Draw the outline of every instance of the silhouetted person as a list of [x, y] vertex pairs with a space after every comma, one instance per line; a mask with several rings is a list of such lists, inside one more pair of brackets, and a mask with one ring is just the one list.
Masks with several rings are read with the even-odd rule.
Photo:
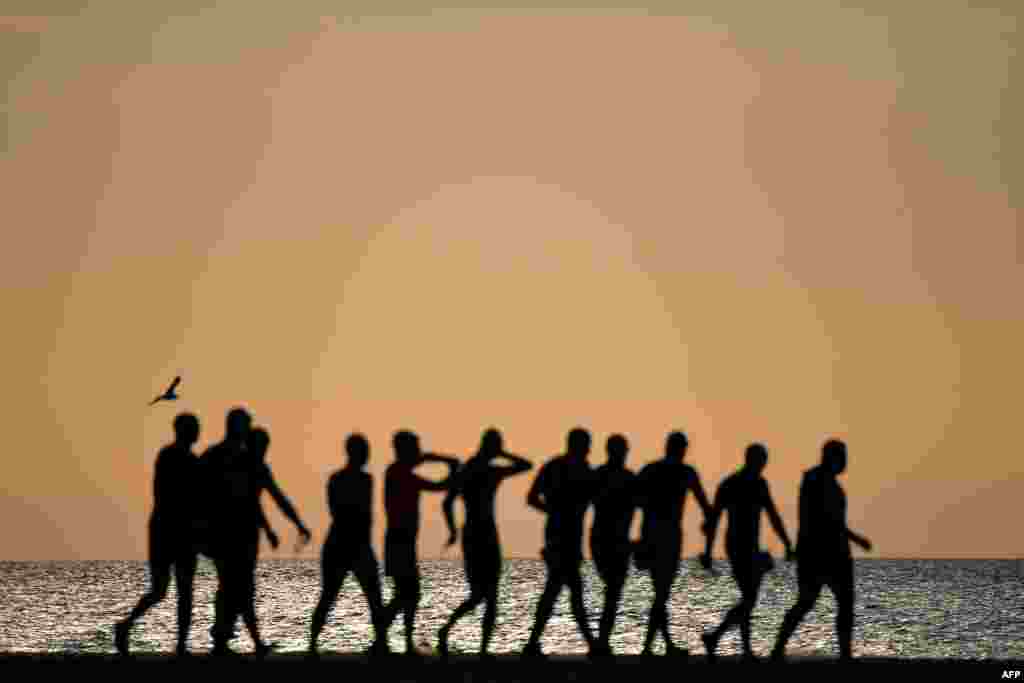
[[547, 566], [546, 584], [537, 606], [533, 628], [523, 654], [529, 656], [543, 656], [540, 641], [562, 588], [567, 586], [570, 591], [570, 603], [575, 619], [591, 653], [596, 653], [596, 645], [584, 605], [581, 573], [584, 516], [593, 496], [594, 476], [587, 462], [591, 443], [591, 436], [585, 429], [575, 428], [568, 433], [566, 453], [551, 459], [540, 469], [528, 495], [527, 504], [546, 514], [545, 543], [542, 554]]
[[799, 492], [799, 526], [797, 544], [797, 573], [799, 594], [796, 605], [786, 613], [772, 655], [773, 659], [783, 659], [785, 645], [801, 621], [814, 606], [823, 587], [829, 586], [837, 602], [837, 617], [836, 626], [841, 659], [852, 659], [852, 638], [854, 623], [854, 582], [853, 561], [850, 546], [851, 541], [867, 551], [871, 550], [870, 541], [848, 529], [846, 495], [836, 478], [847, 469], [847, 447], [842, 441], [830, 440], [823, 445], [821, 464], [805, 472]]
[[346, 439], [345, 447], [348, 458], [348, 466], [332, 474], [327, 485], [327, 498], [332, 521], [321, 552], [322, 594], [313, 615], [309, 650], [315, 654], [319, 637], [349, 572], [353, 572], [366, 597], [375, 634], [373, 652], [382, 653], [387, 652], [386, 628], [382, 622], [384, 614], [378, 564], [371, 542], [373, 476], [364, 470], [370, 454], [370, 445], [362, 434], [352, 434]]
[[211, 549], [218, 575], [218, 589], [215, 602], [215, 621], [212, 631], [214, 642], [213, 654], [228, 654], [228, 641], [233, 637], [236, 619], [244, 615], [259, 654], [266, 654], [271, 648], [260, 640], [250, 604], [254, 602], [255, 594], [254, 574], [258, 554], [259, 532], [267, 523], [259, 501], [262, 491], [267, 490], [284, 515], [295, 524], [304, 540], [309, 540], [310, 533], [274, 480], [269, 468], [263, 461], [263, 454], [269, 445], [269, 437], [263, 429], [251, 431], [251, 417], [244, 409], [233, 409], [228, 416], [225, 440], [207, 450], [202, 460], [213, 506], [211, 512]]
[[762, 511], [767, 513], [773, 528], [785, 546], [787, 560], [792, 558], [792, 545], [772, 499], [767, 482], [762, 476], [768, 457], [767, 449], [761, 444], [752, 444], [745, 450], [745, 467], [725, 478], [718, 488], [710, 517], [705, 525], [706, 549], [701, 559], [706, 569], [711, 567], [711, 555], [720, 518], [724, 511], [729, 516], [726, 537], [726, 549], [733, 576], [741, 595], [740, 602], [728, 612], [720, 626], [713, 632], [702, 636], [709, 658], [713, 660], [719, 640], [732, 626], [739, 625], [744, 655], [751, 660], [755, 657], [751, 644], [751, 620], [763, 577], [772, 567], [770, 555], [760, 550], [760, 524]]
[[595, 471], [594, 522], [591, 531], [591, 553], [595, 566], [605, 585], [605, 602], [600, 624], [600, 628], [596, 653], [604, 655], [611, 655], [610, 638], [628, 571], [632, 548], [629, 536], [637, 502], [636, 489], [636, 475], [625, 467], [629, 444], [622, 435], [617, 434], [609, 437], [606, 445], [608, 461]]
[[668, 599], [680, 564], [682, 545], [682, 520], [687, 492], [693, 491], [707, 520], [711, 510], [696, 470], [683, 462], [689, 445], [687, 437], [681, 432], [672, 432], [667, 437], [664, 458], [645, 466], [639, 474], [638, 488], [642, 502], [643, 517], [641, 542], [636, 549], [636, 563], [638, 568], [650, 572], [655, 594], [642, 653], [649, 656], [656, 633], [661, 632], [666, 645], [666, 655], [688, 655], [687, 650], [672, 643], [669, 631]]
[[[486, 603], [482, 627], [481, 654], [486, 655], [492, 637], [496, 619], [498, 590], [503, 560], [495, 516], [495, 499], [498, 486], [507, 477], [526, 472], [533, 467], [529, 460], [504, 452], [502, 437], [498, 430], [490, 429], [484, 433], [478, 452], [454, 476], [443, 505], [446, 520], [450, 533], [447, 545], [452, 546], [458, 539], [454, 516], [454, 504], [459, 495], [464, 499], [465, 519], [462, 536], [465, 571], [471, 594], [454, 612], [448, 621], [439, 631], [439, 649], [443, 657], [448, 654], [448, 637], [453, 626], [460, 618], [473, 611], [482, 602]], [[493, 462], [501, 456], [511, 465], [497, 465]]]
[[193, 600], [193, 579], [197, 562], [197, 552], [194, 544], [193, 527], [193, 511], [190, 507], [199, 462], [191, 449], [199, 438], [200, 426], [198, 419], [193, 414], [181, 413], [174, 419], [175, 442], [161, 449], [155, 463], [154, 488], [154, 504], [149, 523], [149, 563], [151, 587], [126, 618], [115, 625], [115, 645], [119, 653], [127, 655], [129, 647], [129, 634], [133, 623], [165, 598], [169, 585], [173, 566], [176, 582], [178, 631], [177, 654], [187, 654], [187, 642], [191, 623]]
[[[399, 431], [392, 437], [396, 460], [387, 469], [385, 477], [385, 506], [388, 525], [385, 536], [385, 573], [394, 580], [395, 595], [384, 611], [384, 633], [377, 635], [386, 643], [389, 627], [399, 612], [403, 612], [407, 655], [418, 655], [414, 642], [415, 617], [420, 597], [420, 577], [417, 561], [417, 545], [420, 522], [420, 494], [424, 491], [441, 491], [447, 489], [459, 463], [455, 457], [432, 454], [422, 454], [418, 436], [408, 431]], [[414, 471], [417, 466], [431, 462], [446, 463], [449, 467], [449, 476], [440, 483], [420, 478]]]

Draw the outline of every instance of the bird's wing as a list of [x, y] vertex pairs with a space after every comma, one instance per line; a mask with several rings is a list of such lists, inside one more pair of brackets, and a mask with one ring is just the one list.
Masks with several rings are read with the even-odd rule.
[[169, 393], [173, 392], [176, 387], [178, 386], [181, 381], [181, 377], [177, 376], [173, 381], [168, 390], [168, 394]]
[[160, 396], [159, 396], [154, 399], [154, 400], [150, 402], [150, 406], [154, 405], [158, 402], [164, 397]]

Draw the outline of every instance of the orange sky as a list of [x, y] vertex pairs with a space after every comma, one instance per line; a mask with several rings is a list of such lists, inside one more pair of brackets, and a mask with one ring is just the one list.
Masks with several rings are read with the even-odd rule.
[[[609, 432], [626, 433], [636, 468], [658, 457], [667, 431], [684, 428], [692, 438], [691, 456], [709, 489], [737, 465], [747, 442], [761, 439], [772, 452], [767, 477], [792, 533], [798, 480], [829, 435], [848, 439], [850, 520], [885, 557], [1019, 557], [1024, 536], [1004, 537], [999, 516], [1016, 509], [1024, 468], [1015, 429], [1024, 342], [1024, 250], [1020, 236], [1021, 90], [1012, 79], [1020, 9], [930, 8], [927, 18], [878, 2], [863, 11], [826, 1], [771, 12], [739, 2], [682, 2], [636, 11], [604, 9], [427, 11], [412, 2], [338, 6], [314, 0], [293, 11], [238, 2], [182, 3], [178, 16], [82, 1], [73, 15], [48, 15], [37, 2], [0, 19], [0, 64], [7, 83], [6, 132], [0, 166], [8, 238], [0, 278], [8, 324], [5, 399], [10, 423], [0, 501], [9, 531], [0, 559], [143, 558], [152, 462], [178, 409], [198, 412], [204, 423], [202, 446], [221, 438], [225, 410], [243, 402], [272, 433], [271, 461], [280, 482], [321, 539], [327, 523], [324, 485], [351, 430], [369, 435], [378, 489], [395, 428], [417, 429], [426, 448], [468, 455], [491, 423], [504, 429], [508, 447], [539, 463], [562, 449], [565, 432], [578, 423], [593, 429], [598, 464]], [[523, 505], [530, 476], [508, 483], [498, 499], [507, 554], [535, 558], [544, 520]], [[421, 555], [436, 557], [444, 539], [439, 497], [425, 497]], [[184, 375], [179, 404], [146, 409], [144, 404], [178, 372]], [[699, 548], [697, 508], [690, 507], [688, 553]]]

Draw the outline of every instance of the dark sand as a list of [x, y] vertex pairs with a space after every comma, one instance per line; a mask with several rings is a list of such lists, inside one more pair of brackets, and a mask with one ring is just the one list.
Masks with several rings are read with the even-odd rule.
[[[281, 674], [309, 667], [330, 669], [330, 674], [344, 681], [367, 680], [382, 683], [386, 681], [438, 681], [466, 683], [477, 681], [541, 683], [547, 681], [606, 680], [610, 677], [620, 677], [619, 683], [652, 683], [655, 678], [680, 677], [703, 680], [762, 677], [767, 681], [781, 675], [786, 680], [822, 680], [822, 676], [843, 675], [847, 671], [874, 676], [899, 675], [916, 677], [940, 673], [967, 674], [971, 680], [1023, 680], [1024, 661], [925, 659], [858, 658], [851, 662], [840, 662], [835, 658], [794, 656], [779, 664], [764, 660], [748, 664], [734, 657], [719, 657], [715, 663], [709, 663], [704, 655], [685, 657], [658, 657], [625, 656], [607, 660], [590, 660], [582, 656], [551, 656], [540, 660], [522, 658], [517, 655], [500, 655], [484, 660], [472, 655], [454, 655], [445, 661], [435, 656], [371, 658], [359, 654], [323, 653], [315, 660], [298, 653], [283, 653], [262, 659], [246, 654], [215, 658], [203, 653], [181, 658], [160, 654], [138, 654], [127, 658], [105, 655], [0, 654], [0, 666], [5, 672], [22, 665], [30, 676], [32, 670], [48, 669], [57, 674], [83, 675], [87, 669], [99, 668], [98, 676], [140, 680], [157, 668], [187, 669], [190, 676], [216, 675], [218, 679], [241, 674], [259, 680], [268, 675], [281, 681]], [[244, 674], [237, 667], [246, 667]]]

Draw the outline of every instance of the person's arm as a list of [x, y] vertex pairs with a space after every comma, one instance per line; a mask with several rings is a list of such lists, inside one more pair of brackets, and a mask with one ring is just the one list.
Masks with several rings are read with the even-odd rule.
[[270, 525], [269, 522], [261, 505], [257, 505], [260, 522], [260, 527], [266, 534], [271, 547], [276, 550], [279, 545], [279, 538]]
[[847, 527], [846, 530], [847, 538], [859, 546], [865, 551], [870, 552], [872, 548], [870, 541], [866, 538], [854, 532]]
[[711, 508], [711, 512], [702, 526], [706, 539], [704, 556], [709, 559], [711, 557], [721, 513], [724, 508], [726, 498], [728, 490], [728, 484], [724, 482], [719, 487], [716, 493], [715, 500]]
[[763, 489], [763, 495], [764, 499], [763, 504], [773, 528], [785, 547], [786, 559], [792, 559], [793, 555], [793, 547], [782, 520], [772, 499], [768, 485], [765, 483]]
[[457, 540], [458, 534], [454, 514], [454, 508], [457, 497], [462, 493], [462, 488], [466, 478], [466, 471], [467, 465], [454, 476], [452, 482], [444, 499], [442, 506], [446, 524], [449, 531], [449, 536], [446, 546], [454, 545]]
[[503, 452], [500, 456], [512, 464], [505, 466], [499, 466], [491, 465], [492, 469], [496, 470], [504, 476], [512, 476], [527, 472], [533, 468], [533, 464], [524, 458], [513, 454]]
[[301, 520], [287, 496], [282, 492], [270, 473], [268, 468], [265, 473], [266, 482], [265, 486], [273, 499], [281, 511], [296, 527], [307, 543], [311, 537], [311, 533]]
[[691, 486], [705, 517], [705, 523], [709, 520], [712, 514], [712, 507], [708, 500], [702, 485], [698, 474], [695, 469], [690, 468], [691, 478]]
[[548, 513], [547, 499], [547, 478], [548, 468], [546, 465], [541, 468], [532, 485], [527, 497], [527, 504], [537, 510], [544, 513]]

